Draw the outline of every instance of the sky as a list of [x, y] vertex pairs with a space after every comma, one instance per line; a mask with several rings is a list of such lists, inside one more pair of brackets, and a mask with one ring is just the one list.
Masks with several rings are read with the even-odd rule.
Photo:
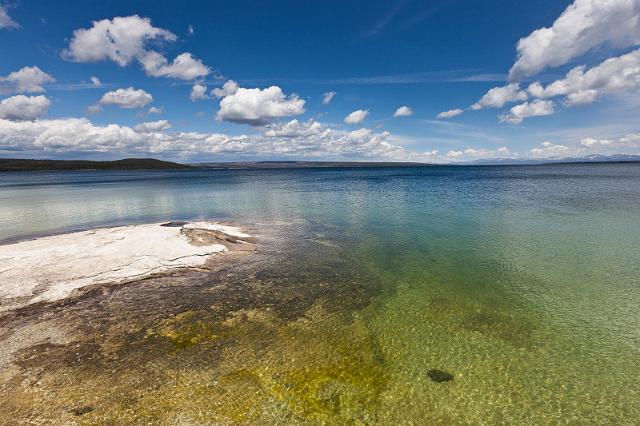
[[287, 1], [85, 1], [0, 0], [0, 157], [111, 159], [130, 157], [148, 157], [185, 162], [279, 160], [414, 161], [432, 163], [445, 163], [497, 158], [560, 158], [602, 154], [640, 154], [640, 0], [533, 0], [519, 3], [511, 0]]

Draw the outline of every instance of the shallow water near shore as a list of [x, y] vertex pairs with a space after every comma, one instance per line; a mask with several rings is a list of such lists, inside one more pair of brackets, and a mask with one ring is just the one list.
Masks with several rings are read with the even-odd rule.
[[[61, 421], [73, 423], [254, 424], [635, 424], [640, 416], [640, 247], [640, 164], [511, 167], [456, 167], [317, 170], [9, 173], [0, 175], [0, 240], [12, 240], [77, 229], [168, 220], [221, 219], [249, 227], [259, 235], [257, 253], [231, 258], [212, 271], [184, 273], [97, 291], [65, 305], [37, 307], [0, 320], [0, 338], [55, 329], [48, 341], [15, 351], [13, 364], [0, 374], [0, 423]], [[438, 383], [429, 376], [431, 369], [450, 373], [454, 380]]]

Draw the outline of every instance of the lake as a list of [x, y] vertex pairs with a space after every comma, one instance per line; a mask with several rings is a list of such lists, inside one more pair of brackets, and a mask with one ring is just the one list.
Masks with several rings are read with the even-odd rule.
[[[54, 361], [38, 392], [11, 387], [14, 396], [2, 395], [12, 415], [40, 421], [54, 418], [75, 399], [90, 405], [85, 421], [192, 423], [471, 424], [635, 424], [640, 413], [640, 164], [574, 164], [568, 165], [250, 170], [112, 171], [0, 173], [0, 241], [12, 241], [55, 233], [106, 226], [174, 220], [218, 219], [264, 232], [264, 244], [255, 263], [231, 268], [228, 275], [204, 278], [191, 291], [158, 290], [162, 297], [148, 296], [155, 290], [116, 290], [117, 309], [108, 302], [74, 307], [68, 321], [96, 338], [73, 363], [65, 358], [69, 348], [42, 348]], [[453, 375], [453, 381], [436, 382], [434, 369]], [[23, 364], [24, 371], [34, 371], [46, 364]]]

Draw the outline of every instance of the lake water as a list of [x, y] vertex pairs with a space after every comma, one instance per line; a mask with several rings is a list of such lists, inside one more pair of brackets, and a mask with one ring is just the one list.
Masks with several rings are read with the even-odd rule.
[[[119, 418], [122, 422], [157, 421], [178, 423], [483, 424], [637, 424], [640, 413], [640, 164], [578, 165], [211, 171], [0, 173], [0, 240], [10, 241], [39, 235], [93, 227], [183, 219], [210, 218], [277, 230], [284, 237], [278, 261], [266, 262], [242, 280], [244, 298], [263, 297], [261, 304], [231, 309], [220, 319], [195, 302], [127, 336], [129, 343], [155, 336], [176, 343], [162, 358], [131, 358], [126, 375], [133, 381], [118, 393], [140, 391], [123, 403], [111, 389], [85, 388], [90, 377], [107, 377], [107, 367], [93, 372], [89, 364], [59, 367], [67, 379], [55, 383], [69, 394], [94, 393], [93, 411], [78, 418], [90, 421]], [[432, 381], [428, 373], [434, 369], [450, 372], [455, 379], [442, 383]], [[149, 384], [139, 377], [156, 374], [159, 367], [172, 373]]]

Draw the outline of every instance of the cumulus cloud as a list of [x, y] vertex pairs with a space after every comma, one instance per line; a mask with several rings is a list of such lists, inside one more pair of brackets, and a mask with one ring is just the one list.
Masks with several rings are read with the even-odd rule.
[[19, 121], [28, 120], [33, 120], [46, 114], [50, 105], [50, 100], [44, 96], [33, 96], [17, 95], [0, 101], [0, 119]]
[[344, 122], [348, 124], [359, 124], [363, 122], [365, 118], [369, 115], [369, 110], [357, 110], [352, 112], [345, 117]]
[[616, 48], [623, 48], [640, 44], [640, 3], [636, 0], [575, 0], [551, 26], [538, 29], [519, 41], [517, 47], [518, 57], [509, 74], [510, 81], [518, 81], [525, 77], [535, 75], [546, 68], [563, 65], [597, 47], [605, 45]]
[[30, 122], [19, 122], [0, 119], [0, 150], [31, 152], [53, 152], [60, 153], [76, 151], [165, 154], [185, 156], [200, 155], [237, 155], [238, 153], [270, 157], [277, 156], [291, 156], [303, 158], [338, 158], [407, 159], [407, 154], [402, 147], [392, 144], [388, 132], [378, 133], [368, 129], [361, 129], [350, 132], [332, 130], [312, 120], [305, 122], [292, 122], [263, 128], [264, 134], [232, 136], [214, 133], [185, 132], [171, 133], [146, 128], [136, 129], [118, 125], [97, 126], [86, 119], [72, 118], [52, 120], [38, 120]]
[[141, 89], [135, 89], [132, 87], [112, 91], [105, 93], [99, 101], [98, 105], [116, 105], [122, 108], [129, 109], [133, 109], [142, 108], [153, 101], [153, 96]]
[[17, 71], [12, 72], [5, 77], [0, 77], [0, 93], [40, 93], [45, 91], [43, 85], [54, 82], [56, 81], [51, 75], [43, 71], [37, 66], [25, 67]]
[[286, 96], [278, 86], [272, 86], [264, 89], [254, 88], [250, 89], [236, 87], [227, 87], [227, 83], [223, 87], [222, 91], [232, 88], [228, 95], [224, 96], [220, 102], [220, 108], [217, 114], [218, 120], [244, 124], [249, 124], [255, 126], [262, 126], [276, 119], [304, 113], [304, 109], [305, 101], [301, 99], [295, 94]]
[[299, 152], [305, 154], [316, 153], [325, 156], [342, 156], [363, 158], [407, 159], [407, 154], [403, 148], [390, 142], [390, 132], [377, 133], [370, 129], [364, 128], [348, 132], [333, 130], [312, 119], [305, 122], [301, 122], [295, 119], [285, 123], [274, 124], [264, 129], [264, 136], [269, 139], [280, 140], [279, 144], [286, 143]]
[[296, 119], [294, 119], [286, 123], [280, 123], [269, 125], [264, 134], [269, 137], [290, 137], [313, 136], [321, 135], [325, 131], [329, 131], [318, 122], [312, 119], [306, 122], [301, 122]]
[[147, 114], [163, 114], [164, 112], [164, 107], [150, 107], [147, 112]]
[[515, 106], [510, 109], [508, 113], [503, 114], [499, 116], [501, 122], [504, 122], [512, 124], [519, 124], [526, 118], [530, 117], [547, 116], [554, 113], [554, 103], [551, 101], [537, 99], [531, 102], [526, 102]]
[[544, 141], [538, 148], [534, 148], [529, 151], [530, 155], [535, 158], [564, 157], [571, 154], [572, 152], [568, 146], [559, 144], [555, 144], [548, 141]]
[[528, 151], [529, 156], [533, 158], [553, 158], [558, 159], [570, 157], [582, 157], [594, 154], [608, 155], [615, 154], [637, 154], [640, 149], [640, 133], [630, 133], [620, 137], [606, 139], [598, 138], [584, 138], [580, 140], [579, 144], [568, 143], [560, 144], [547, 141]]
[[534, 96], [540, 98], [549, 98], [559, 96], [565, 96], [564, 105], [571, 106], [592, 103], [602, 94], [609, 93], [634, 91], [640, 89], [640, 50], [636, 50], [622, 56], [610, 58], [588, 70], [583, 66], [578, 66], [569, 71], [564, 78], [556, 81], [544, 87], [538, 82], [531, 84], [527, 90]]
[[446, 155], [447, 158], [453, 160], [462, 160], [484, 159], [508, 156], [512, 156], [513, 154], [508, 147], [503, 146], [495, 150], [469, 148], [462, 150], [453, 150], [449, 151]]
[[171, 62], [161, 54], [156, 51], [148, 49], [149, 42], [172, 42], [177, 40], [176, 36], [169, 31], [153, 26], [149, 18], [143, 18], [137, 15], [125, 17], [116, 17], [111, 20], [105, 19], [98, 21], [93, 21], [91, 28], [75, 30], [68, 47], [63, 52], [63, 57], [76, 62], [95, 62], [105, 60], [112, 60], [120, 66], [126, 66], [136, 59], [148, 75], [156, 77], [167, 77], [185, 80], [190, 80], [206, 76], [210, 73], [210, 69], [199, 60], [195, 58], [189, 53], [183, 53], [179, 55]]
[[404, 117], [413, 115], [413, 112], [411, 108], [407, 106], [401, 106], [395, 111], [394, 116], [395, 117]]
[[580, 143], [583, 147], [591, 149], [594, 148], [604, 148], [608, 150], [619, 150], [629, 148], [640, 148], [640, 133], [630, 133], [620, 138], [614, 139], [602, 139], [586, 138], [582, 139]]
[[1, 5], [0, 6], [0, 29], [15, 29], [20, 28], [19, 24], [12, 19], [9, 15], [5, 6]]
[[204, 77], [209, 74], [211, 70], [199, 60], [195, 58], [189, 53], [183, 53], [177, 56], [171, 63], [163, 56], [156, 52], [149, 52], [140, 59], [140, 61], [147, 74], [154, 77], [166, 77], [185, 80], [192, 80], [198, 78]]
[[227, 96], [234, 95], [237, 91], [239, 87], [237, 83], [233, 80], [229, 80], [220, 88], [214, 88], [211, 92], [212, 96], [218, 98], [222, 98]]
[[207, 86], [200, 83], [197, 83], [192, 86], [190, 97], [191, 101], [194, 101], [203, 99], [207, 99], [209, 98], [207, 94]]
[[101, 87], [102, 85], [102, 84], [99, 78], [95, 76], [92, 76], [90, 79], [91, 82], [93, 86], [97, 87]]
[[105, 19], [98, 21], [93, 21], [91, 28], [75, 30], [68, 47], [63, 53], [65, 58], [78, 62], [94, 62], [109, 59], [121, 66], [125, 66], [131, 63], [134, 59], [138, 59], [148, 53], [145, 48], [147, 43], [152, 40], [161, 41], [176, 41], [176, 37], [173, 33], [153, 26], [149, 18], [142, 18], [137, 15], [125, 17], [116, 17], [111, 20]]
[[[596, 49], [623, 49], [640, 45], [640, 0], [576, 0], [548, 27], [539, 28], [520, 40], [517, 45], [517, 59], [510, 70], [508, 85], [491, 89], [476, 103], [470, 107], [475, 110], [486, 108], [502, 108], [506, 103], [527, 101], [531, 97], [541, 99], [563, 96], [562, 104], [567, 107], [593, 103], [603, 94], [612, 92], [637, 90], [640, 85], [640, 69], [637, 51], [611, 58], [588, 70], [584, 65], [572, 69], [564, 78], [544, 87], [539, 82], [531, 83], [526, 90], [522, 90], [519, 83], [526, 78], [539, 74], [543, 70], [567, 64]], [[500, 116], [504, 121], [516, 123], [522, 121], [517, 113], [544, 115], [553, 114], [552, 104], [533, 101], [524, 103], [515, 107], [515, 114], [509, 113]]]
[[330, 92], [325, 92], [323, 95], [322, 103], [325, 105], [329, 105], [337, 93], [334, 91], [328, 91]]
[[95, 104], [87, 107], [87, 113], [91, 114], [95, 114], [101, 111], [102, 109], [101, 105], [97, 104]]
[[456, 108], [458, 109], [454, 109], [442, 112], [437, 115], [436, 118], [441, 119], [447, 119], [455, 117], [462, 114], [464, 112], [462, 109]]
[[478, 110], [488, 108], [502, 108], [507, 103], [519, 101], [524, 101], [528, 99], [528, 96], [526, 92], [520, 89], [519, 85], [515, 83], [512, 83], [505, 86], [492, 88], [476, 103], [470, 107], [474, 110]]
[[[640, 45], [640, 2], [636, 0], [575, 0], [554, 22], [551, 26], [538, 29], [517, 43], [517, 59], [510, 71], [508, 85], [491, 89], [476, 103], [470, 107], [475, 110], [486, 108], [502, 108], [506, 103], [526, 101], [531, 97], [541, 99], [563, 96], [563, 104], [568, 107], [592, 103], [603, 93], [637, 89], [640, 81], [637, 51], [615, 58], [608, 59], [587, 71], [586, 66], [575, 67], [564, 78], [544, 87], [539, 82], [531, 83], [526, 90], [522, 90], [518, 82], [537, 74], [546, 69], [566, 64], [599, 47], [622, 48]], [[515, 113], [501, 114], [502, 121], [517, 123], [527, 114], [548, 115], [553, 113], [552, 104], [533, 101], [524, 103], [515, 107]]]
[[134, 128], [135, 131], [141, 133], [160, 132], [168, 129], [171, 127], [170, 123], [166, 120], [157, 120], [159, 121], [148, 122], [144, 122], [136, 125]]

